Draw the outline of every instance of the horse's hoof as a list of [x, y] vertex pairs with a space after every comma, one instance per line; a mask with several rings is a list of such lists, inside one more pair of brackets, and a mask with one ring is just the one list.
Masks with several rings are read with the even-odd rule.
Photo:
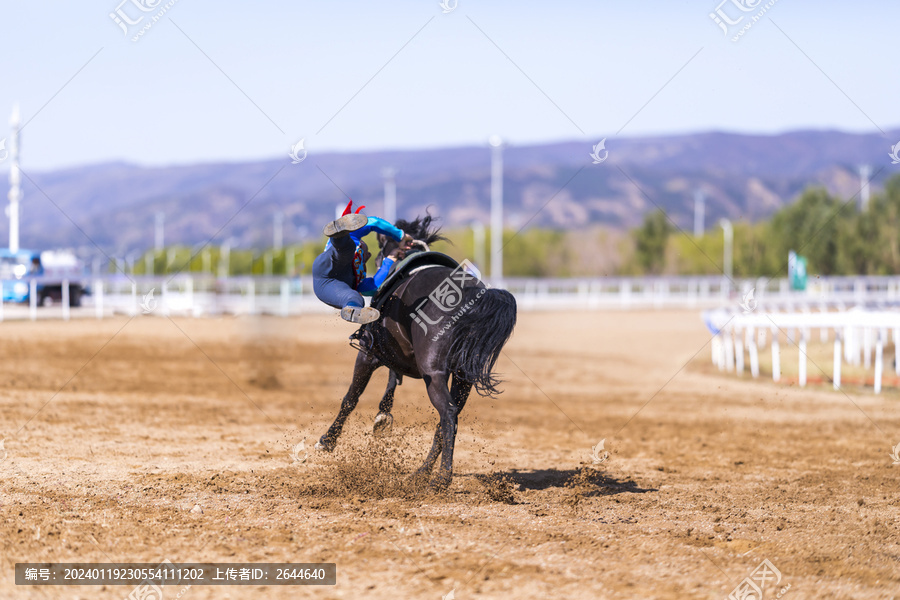
[[324, 435], [315, 445], [315, 449], [319, 451], [332, 452], [335, 448], [336, 444], [327, 440]]
[[425, 485], [428, 481], [431, 474], [430, 470], [426, 470], [422, 468], [420, 468], [413, 473], [410, 477], [410, 481], [415, 487], [419, 487]]
[[373, 427], [373, 433], [376, 438], [381, 438], [388, 437], [392, 431], [393, 418], [391, 414], [387, 413], [379, 413], [376, 417]]
[[433, 478], [429, 483], [429, 487], [433, 490], [439, 492], [446, 490], [449, 486], [452, 479], [452, 475], [439, 474]]

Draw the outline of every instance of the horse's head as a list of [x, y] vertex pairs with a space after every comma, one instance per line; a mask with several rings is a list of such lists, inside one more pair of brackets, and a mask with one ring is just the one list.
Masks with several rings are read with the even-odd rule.
[[389, 237], [379, 233], [377, 235], [377, 239], [379, 247], [379, 251], [376, 257], [376, 269], [380, 268], [384, 257], [389, 255], [396, 250], [400, 246], [400, 242], [394, 240]]
[[[434, 219], [430, 214], [423, 217], [418, 217], [412, 221], [398, 220], [395, 225], [405, 233], [410, 235], [416, 241], [423, 242], [427, 247], [435, 242], [448, 239], [440, 233], [440, 227], [434, 224]], [[388, 256], [400, 247], [400, 242], [394, 240], [387, 236], [378, 233], [377, 237], [380, 250], [376, 258], [376, 264], [379, 269], [384, 257]]]

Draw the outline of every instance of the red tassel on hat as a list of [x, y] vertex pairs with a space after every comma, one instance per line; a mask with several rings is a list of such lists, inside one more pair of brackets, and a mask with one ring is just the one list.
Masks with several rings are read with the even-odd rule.
[[357, 214], [359, 214], [361, 210], [365, 208], [365, 206], [364, 205], [357, 208], [356, 213]]
[[352, 198], [348, 203], [341, 216], [345, 216], [351, 213], [352, 209]]

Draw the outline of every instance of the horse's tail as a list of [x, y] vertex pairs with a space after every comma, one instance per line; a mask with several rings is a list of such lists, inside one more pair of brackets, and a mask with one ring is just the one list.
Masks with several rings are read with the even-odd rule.
[[517, 310], [515, 298], [507, 290], [471, 287], [464, 290], [462, 302], [464, 306], [471, 302], [471, 308], [462, 315], [450, 331], [451, 341], [449, 356], [450, 368], [454, 375], [474, 385], [477, 392], [483, 396], [493, 396], [500, 393], [496, 387], [501, 380], [491, 373], [503, 347], [509, 339], [516, 324]]

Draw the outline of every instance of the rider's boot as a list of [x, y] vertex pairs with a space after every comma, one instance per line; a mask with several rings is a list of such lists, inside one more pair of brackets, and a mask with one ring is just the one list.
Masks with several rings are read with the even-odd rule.
[[367, 215], [362, 214], [347, 214], [327, 224], [324, 228], [323, 233], [328, 237], [340, 237], [346, 235], [350, 232], [360, 229], [366, 225], [368, 221]]
[[370, 307], [363, 307], [352, 305], [347, 305], [342, 308], [341, 312], [341, 316], [343, 319], [352, 323], [361, 324], [366, 324], [379, 320], [380, 314], [377, 309]]

